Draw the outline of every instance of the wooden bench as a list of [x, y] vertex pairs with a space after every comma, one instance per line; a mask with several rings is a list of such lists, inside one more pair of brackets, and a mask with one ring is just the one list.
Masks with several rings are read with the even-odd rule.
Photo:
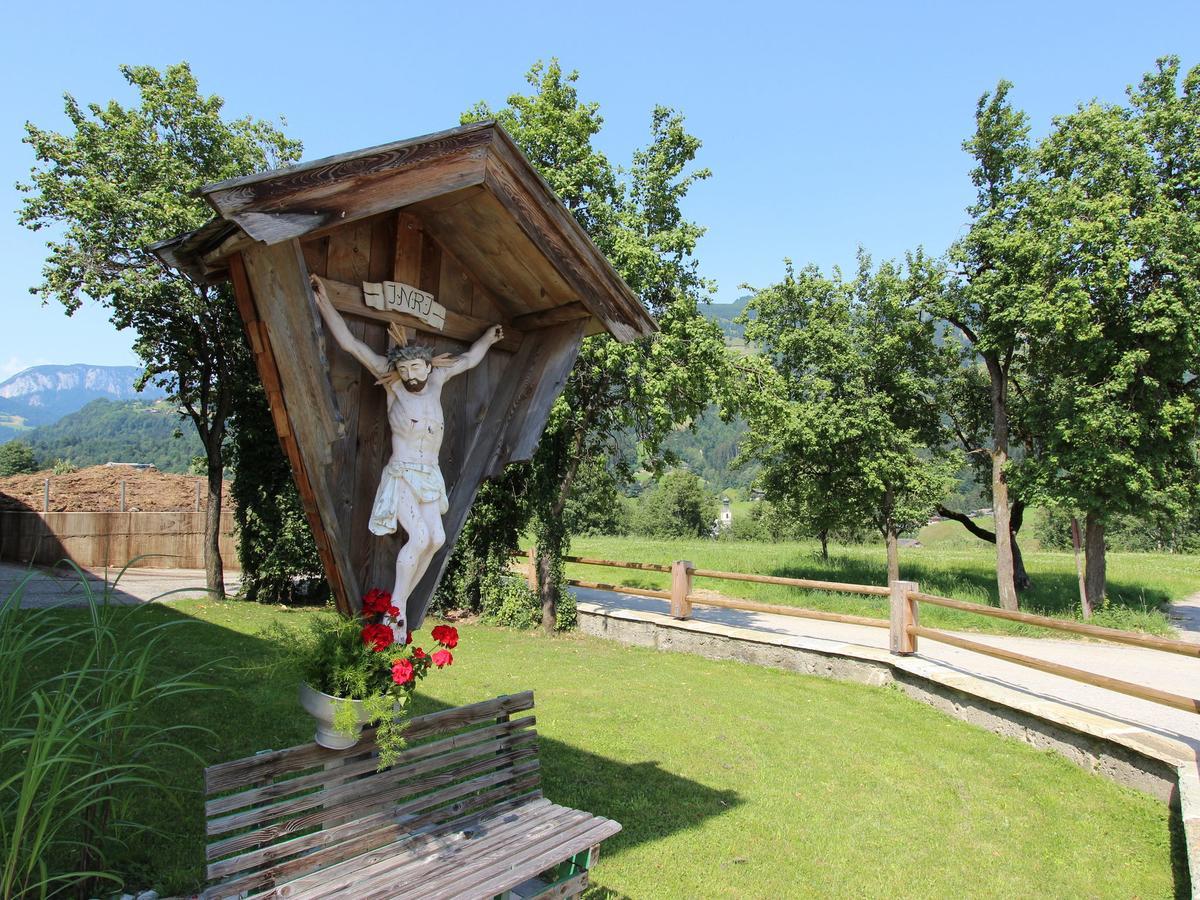
[[414, 718], [406, 732], [408, 746], [395, 766], [376, 773], [377, 753], [370, 729], [353, 749], [334, 752], [309, 743], [206, 768], [207, 897], [370, 898], [490, 898], [573, 897], [585, 888], [600, 842], [621, 830], [618, 823], [550, 803], [541, 795], [535, 718], [531, 713], [534, 695], [528, 692]]

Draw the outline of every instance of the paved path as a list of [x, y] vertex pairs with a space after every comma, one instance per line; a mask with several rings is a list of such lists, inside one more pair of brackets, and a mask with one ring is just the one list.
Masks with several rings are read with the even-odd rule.
[[[957, 675], [1016, 692], [1033, 705], [1046, 701], [1068, 707], [1083, 718], [1096, 715], [1160, 737], [1181, 742], [1200, 752], [1200, 715], [1150, 702], [921, 638], [913, 663], [936, 672], [942, 682], [953, 683]], [[1200, 658], [1099, 642], [997, 636], [971, 633], [962, 635], [974, 641], [1190, 697], [1200, 697]], [[757, 639], [788, 646], [802, 640], [807, 647], [877, 659], [888, 650], [887, 629], [736, 610], [693, 606], [694, 624], [740, 629], [753, 633]], [[578, 600], [604, 610], [627, 610], [658, 621], [666, 617], [669, 605], [664, 601], [596, 590], [574, 589]]]
[[[88, 594], [98, 600], [104, 596], [107, 586], [110, 602], [129, 605], [157, 600], [171, 600], [205, 595], [205, 574], [203, 570], [191, 569], [129, 568], [122, 574], [117, 570], [84, 570], [87, 585], [75, 569], [64, 565], [52, 569], [39, 567], [31, 569], [11, 563], [0, 563], [0, 599], [8, 598], [14, 590], [21, 588], [21, 604], [23, 608], [45, 608], [55, 606], [83, 607], [88, 605]], [[227, 573], [225, 581], [227, 593], [237, 592], [240, 584], [240, 572]]]
[[1166, 606], [1168, 617], [1173, 625], [1179, 632], [1180, 639], [1193, 643], [1200, 643], [1200, 592]]

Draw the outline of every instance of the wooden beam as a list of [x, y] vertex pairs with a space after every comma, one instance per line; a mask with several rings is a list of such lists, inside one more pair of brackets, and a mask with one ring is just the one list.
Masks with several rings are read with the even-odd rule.
[[207, 270], [214, 271], [222, 269], [228, 264], [228, 257], [252, 246], [256, 242], [238, 228], [213, 248], [201, 254], [200, 259]]
[[492, 477], [499, 475], [506, 463], [531, 459], [549, 416], [553, 403], [562, 390], [580, 349], [585, 321], [578, 319], [540, 330], [535, 338], [527, 339], [526, 343], [537, 341], [542, 348], [528, 391], [519, 395], [504, 437], [503, 449], [487, 473]]
[[576, 301], [561, 306], [546, 310], [542, 310], [518, 316], [512, 320], [511, 324], [514, 329], [524, 332], [536, 330], [580, 319], [588, 319], [592, 314], [583, 303]]
[[941, 631], [914, 625], [907, 629], [912, 635], [924, 637], [945, 644], [1003, 660], [1065, 678], [1195, 713], [1200, 713], [1200, 699], [1188, 697], [1125, 681], [1009, 651], [986, 644], [961, 638]]
[[556, 267], [582, 300], [618, 340], [627, 341], [653, 333], [658, 327], [638, 298], [616, 272], [545, 182], [528, 163], [507, 134], [497, 127], [497, 137], [488, 160], [485, 185], [509, 210], [528, 237]]
[[428, 143], [410, 141], [323, 161], [275, 174], [267, 180], [226, 183], [203, 189], [208, 200], [223, 218], [237, 223], [251, 238], [270, 244], [296, 238], [328, 226], [339, 225], [481, 184], [491, 132], [476, 130]]
[[267, 332], [260, 320], [241, 254], [236, 252], [229, 257], [228, 263], [236, 301], [248, 334], [257, 369], [267, 392], [269, 406], [280, 442], [289, 461], [310, 527], [337, 606], [342, 613], [348, 615], [352, 612], [351, 594], [344, 583], [337, 562], [337, 558], [323, 525], [316, 496], [301, 453], [289, 423], [274, 352]]
[[[325, 278], [321, 278], [331, 302], [339, 312], [386, 323], [395, 323], [432, 334], [439, 334], [469, 343], [473, 342], [495, 323], [448, 309], [444, 326], [439, 332], [417, 317], [395, 311], [378, 310], [366, 305], [363, 300], [363, 292], [360, 286]], [[505, 339], [495, 346], [514, 353], [521, 345], [523, 333], [501, 321], [505, 331]]]
[[345, 535], [340, 534], [336, 506], [329, 481], [333, 467], [331, 444], [345, 435], [328, 376], [329, 366], [318, 338], [317, 313], [308, 280], [304, 258], [298, 240], [273, 246], [256, 245], [241, 253], [261, 324], [260, 341], [275, 345], [274, 361], [280, 387], [280, 406], [284, 395], [297, 399], [285, 409], [287, 422], [296, 447], [318, 522], [313, 534], [326, 543], [331, 564], [327, 570], [340, 609], [357, 610], [361, 593], [356, 581]]

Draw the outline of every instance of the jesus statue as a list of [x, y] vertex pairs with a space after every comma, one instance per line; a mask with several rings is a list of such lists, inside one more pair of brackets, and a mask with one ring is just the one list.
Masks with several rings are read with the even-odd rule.
[[500, 324], [489, 326], [464, 355], [455, 357], [445, 354], [434, 357], [430, 347], [407, 343], [403, 331], [397, 328], [389, 329], [397, 344], [384, 357], [353, 336], [330, 300], [320, 278], [314, 275], [310, 279], [317, 305], [328, 330], [339, 345], [367, 368], [387, 392], [387, 415], [392, 437], [392, 454], [384, 470], [371, 511], [369, 530], [376, 535], [392, 534], [401, 526], [408, 537], [397, 556], [392, 602], [400, 611], [396, 637], [403, 642], [407, 625], [407, 601], [446, 539], [441, 519], [448, 507], [445, 485], [438, 463], [444, 430], [444, 418], [440, 400], [445, 381], [478, 365], [492, 345], [504, 338]]

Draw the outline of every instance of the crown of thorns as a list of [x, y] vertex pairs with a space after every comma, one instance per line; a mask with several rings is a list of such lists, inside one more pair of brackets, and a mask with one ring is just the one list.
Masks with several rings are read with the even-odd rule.
[[403, 362], [419, 360], [432, 364], [433, 354], [432, 347], [416, 344], [410, 344], [405, 346], [395, 346], [388, 351], [387, 356], [389, 367], [394, 367], [398, 364]]

